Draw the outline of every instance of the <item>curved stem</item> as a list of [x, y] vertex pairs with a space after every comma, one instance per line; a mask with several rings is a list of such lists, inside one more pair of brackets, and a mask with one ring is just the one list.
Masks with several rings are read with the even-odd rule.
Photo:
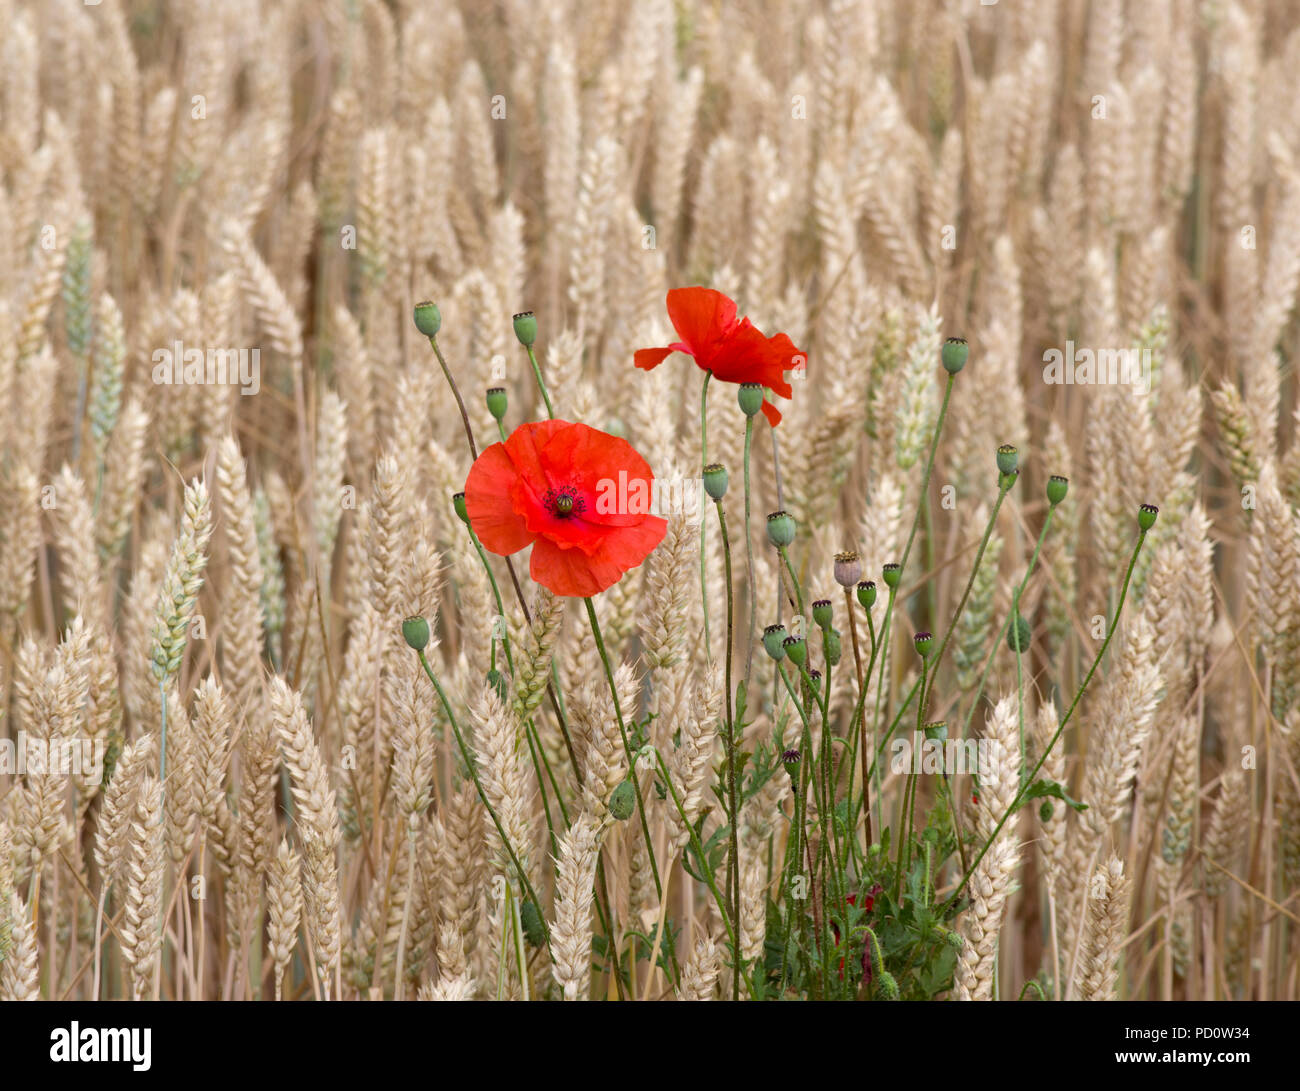
[[757, 625], [755, 573], [753, 552], [751, 514], [751, 490], [750, 457], [754, 418], [747, 416], [743, 458], [744, 480], [745, 534], [747, 565], [747, 580], [749, 604], [748, 632], [745, 675], [746, 691], [751, 677], [754, 645], [754, 636]]
[[[711, 658], [711, 647], [709, 633], [709, 616], [706, 571], [706, 539], [707, 523], [701, 520], [699, 540], [700, 548], [700, 585], [701, 589], [705, 648], [706, 658]], [[712, 375], [712, 371], [705, 371], [702, 387], [700, 409], [701, 453], [701, 467], [708, 466], [707, 431], [707, 397], [709, 385]]]
[[[732, 697], [732, 667], [734, 632], [734, 611], [731, 552], [722, 500], [715, 501], [719, 524], [725, 565], [727, 616], [727, 638], [725, 668], [725, 687], [727, 770], [727, 785], [729, 820], [729, 846], [728, 879], [734, 921], [740, 921], [740, 858], [738, 832], [739, 818], [739, 798], [737, 784], [737, 758], [738, 752], [737, 727], [734, 716]], [[739, 996], [740, 959], [736, 958], [733, 968], [733, 996]]]
[[[507, 836], [496, 812], [487, 798], [473, 756], [469, 750], [449, 701], [423, 650], [418, 650], [417, 655], [422, 667], [433, 685], [451, 725], [463, 760], [481, 801], [486, 809], [521, 882], [541, 916], [541, 901], [537, 896], [519, 859]], [[542, 917], [542, 928], [545, 933], [548, 952], [550, 948], [549, 930]]]
[[472, 456], [476, 461], [478, 454], [472, 428], [464, 402], [458, 387], [442, 354], [436, 342], [436, 336], [429, 339], [444, 375], [453, 393], [460, 413]]
[[954, 904], [1010, 816], [1019, 806], [1025, 794], [1063, 733], [1078, 706], [1104, 655], [1118, 626], [1136, 562], [1146, 538], [1147, 530], [1140, 530], [1137, 542], [1130, 559], [1117, 603], [1115, 613], [1104, 640], [1089, 670], [1052, 738], [1044, 748], [1037, 762], [1018, 790], [1007, 810], [1002, 816], [960, 883], [946, 901], [945, 908]]
[[540, 391], [548, 413], [548, 418], [553, 419], [555, 415], [547, 386], [543, 378], [539, 364], [535, 355], [533, 346], [525, 346]]

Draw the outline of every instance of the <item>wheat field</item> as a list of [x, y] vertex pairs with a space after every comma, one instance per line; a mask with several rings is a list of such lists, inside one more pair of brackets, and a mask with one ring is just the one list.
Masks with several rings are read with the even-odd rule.
[[[1292, 366], [1300, 346], [1300, 3], [1276, 0], [0, 0], [0, 925], [0, 998], [177, 1000], [1300, 999], [1300, 403]], [[516, 495], [475, 493], [471, 477], [530, 423], [577, 422], [628, 445], [678, 497], [662, 507], [662, 534], [596, 594], [541, 582], [542, 538], [511, 559], [495, 549], [483, 508]], [[792, 353], [773, 379], [742, 387], [669, 317], [672, 289], [711, 288]], [[637, 352], [688, 344], [648, 370]]]

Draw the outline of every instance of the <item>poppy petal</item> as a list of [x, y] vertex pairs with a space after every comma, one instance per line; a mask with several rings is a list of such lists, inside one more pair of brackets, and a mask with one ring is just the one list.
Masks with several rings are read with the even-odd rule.
[[534, 537], [512, 502], [512, 493], [519, 480], [519, 473], [504, 444], [496, 443], [485, 449], [471, 467], [465, 485], [466, 510], [476, 534], [487, 550], [499, 555], [509, 555], [525, 547]]
[[697, 286], [670, 290], [667, 294], [666, 302], [669, 318], [684, 343], [689, 346], [699, 365], [707, 370], [713, 370], [709, 359], [736, 321], [736, 303], [719, 291]]
[[530, 574], [532, 579], [557, 595], [572, 597], [590, 597], [610, 587], [620, 579], [624, 570], [612, 559], [589, 556], [580, 550], [563, 548], [544, 537], [539, 537], [533, 547], [530, 564]]
[[634, 354], [634, 364], [638, 369], [651, 370], [659, 365], [669, 355], [675, 350], [670, 347], [665, 348], [649, 348], [637, 350]]
[[768, 401], [764, 400], [761, 407], [764, 414], [772, 427], [776, 427], [782, 419], [782, 415], [775, 405]]

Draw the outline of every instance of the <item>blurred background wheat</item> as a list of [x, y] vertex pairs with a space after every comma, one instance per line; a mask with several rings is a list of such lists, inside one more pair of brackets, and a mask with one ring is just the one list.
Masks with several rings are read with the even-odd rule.
[[[1022, 669], [1031, 748], [1050, 738], [1113, 618], [1141, 503], [1159, 504], [1112, 650], [1045, 771], [1090, 808], [1019, 811], [956, 927], [965, 942], [933, 992], [974, 997], [1283, 998], [1300, 997], [1300, 643], [1300, 446], [1294, 440], [1300, 224], [1300, 6], [1290, 0], [635, 0], [42, 0], [0, 0], [0, 407], [0, 630], [5, 738], [96, 740], [109, 753], [102, 776], [0, 772], [0, 998], [727, 998], [734, 988], [717, 902], [682, 862], [691, 834], [642, 771], [653, 860], [637, 818], [616, 823], [604, 806], [628, 768], [581, 605], [513, 587], [498, 557], [504, 628], [482, 563], [450, 504], [471, 464], [453, 395], [410, 314], [422, 298], [441, 305], [439, 342], [483, 447], [497, 434], [483, 391], [504, 386], [512, 425], [543, 411], [509, 316], [531, 308], [556, 415], [628, 437], [662, 478], [699, 474], [699, 371], [677, 357], [649, 374], [632, 370], [634, 349], [669, 342], [664, 291], [695, 282], [721, 289], [766, 332], [785, 330], [809, 358], [779, 430], [782, 500], [801, 529], [790, 555], [809, 598], [834, 597], [833, 553], [857, 549], [869, 579], [901, 557], [943, 391], [940, 343], [969, 338], [893, 627], [879, 704], [892, 709], [918, 675], [910, 637], [951, 617], [997, 494], [994, 449], [1017, 444], [1022, 475], [999, 512], [937, 695], [938, 713], [994, 739], [1016, 725], [1017, 660], [999, 640], [1046, 513], [1047, 475], [1071, 479], [1019, 607], [1034, 632]], [[676, 516], [660, 549], [595, 602], [625, 709], [637, 715], [706, 841], [723, 820], [712, 786], [721, 751], [723, 555], [714, 525], [704, 531], [709, 625], [700, 591], [698, 525]], [[781, 771], [748, 796], [741, 818], [740, 949], [762, 963], [792, 804]], [[779, 505], [766, 425], [754, 451], [755, 617], [738, 560], [736, 665], [754, 632], [792, 615], [761, 520]], [[447, 713], [399, 631], [411, 613], [433, 623], [429, 655], [540, 905], [528, 899], [461, 761]], [[1148, 349], [1151, 391], [1045, 382], [1045, 350]], [[258, 388], [156, 383], [157, 352], [259, 350]], [[799, 726], [759, 647], [746, 750], [796, 745]], [[745, 423], [731, 386], [711, 384], [708, 451], [739, 479]], [[505, 632], [517, 659], [505, 701], [483, 681]], [[837, 671], [829, 701], [842, 728], [859, 693], [853, 670]], [[887, 821], [908, 778], [885, 776]], [[942, 895], [963, 877], [953, 862], [934, 881]], [[984, 699], [975, 681], [998, 642]]]

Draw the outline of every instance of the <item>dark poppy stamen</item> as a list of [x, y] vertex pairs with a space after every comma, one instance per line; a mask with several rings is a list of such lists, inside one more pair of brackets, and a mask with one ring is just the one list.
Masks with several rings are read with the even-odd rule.
[[585, 502], [572, 486], [563, 486], [557, 489], [549, 489], [543, 497], [543, 502], [550, 513], [558, 518], [566, 518], [574, 514], [578, 514], [585, 510]]

